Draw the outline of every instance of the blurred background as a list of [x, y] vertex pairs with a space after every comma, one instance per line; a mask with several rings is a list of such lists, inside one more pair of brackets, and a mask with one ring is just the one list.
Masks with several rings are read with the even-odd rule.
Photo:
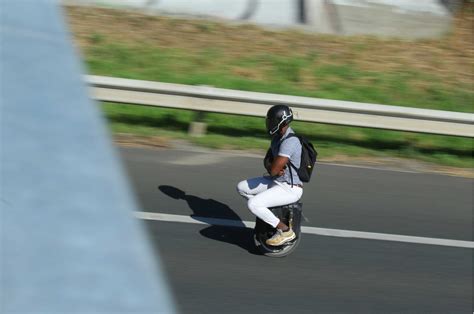
[[[473, 72], [473, 1], [341, 0], [215, 0], [197, 1], [109, 0], [67, 0], [64, 7], [77, 47], [82, 53], [90, 74], [184, 84], [213, 86], [223, 88], [371, 103], [472, 113], [474, 109]], [[217, 114], [198, 114], [190, 111], [103, 103], [102, 107], [115, 134], [120, 134], [120, 140], [147, 142], [166, 146], [176, 139], [215, 148], [263, 150], [268, 140], [263, 130], [263, 119]], [[374, 160], [399, 157], [446, 166], [472, 168], [472, 140], [468, 138], [442, 136], [307, 123], [295, 123], [295, 129], [311, 139], [319, 149], [324, 160], [344, 161], [349, 155], [352, 162], [358, 157], [370, 157]], [[199, 138], [188, 135], [189, 125], [194, 119], [207, 123], [207, 133]], [[141, 136], [133, 138], [123, 134]]]

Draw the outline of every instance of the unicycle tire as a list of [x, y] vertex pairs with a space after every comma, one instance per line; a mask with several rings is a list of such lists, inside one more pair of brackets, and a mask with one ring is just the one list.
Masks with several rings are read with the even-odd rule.
[[266, 244], [266, 240], [272, 235], [262, 234], [254, 234], [254, 241], [257, 248], [263, 255], [270, 257], [284, 257], [292, 253], [298, 246], [301, 239], [301, 234], [297, 235], [297, 237], [293, 240], [280, 246], [270, 246]]

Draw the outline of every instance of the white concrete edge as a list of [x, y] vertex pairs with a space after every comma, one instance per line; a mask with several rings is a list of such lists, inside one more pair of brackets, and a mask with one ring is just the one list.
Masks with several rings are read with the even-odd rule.
[[[410, 243], [416, 244], [433, 245], [461, 248], [474, 248], [474, 242], [470, 241], [447, 239], [423, 237], [389, 234], [357, 231], [312, 227], [302, 226], [302, 233], [324, 236], [363, 239]], [[147, 220], [171, 222], [199, 224], [224, 226], [233, 227], [241, 227], [254, 228], [255, 222], [203, 217], [146, 212], [134, 212], [134, 216], [140, 219]]]

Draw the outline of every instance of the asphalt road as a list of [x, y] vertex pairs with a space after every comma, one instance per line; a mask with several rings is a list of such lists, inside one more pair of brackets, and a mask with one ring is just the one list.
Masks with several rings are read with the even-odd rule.
[[[283, 259], [273, 259], [257, 255], [251, 240], [252, 229], [156, 221], [145, 221], [145, 225], [156, 251], [160, 255], [179, 309], [183, 313], [393, 313], [473, 313], [473, 249], [363, 239], [341, 238], [304, 234], [300, 245], [295, 253]], [[320, 164], [313, 182], [306, 184], [303, 195], [305, 226], [471, 241], [472, 229], [473, 181], [469, 179], [431, 174], [410, 173], [364, 168]], [[199, 217], [254, 220], [252, 214], [246, 209], [245, 202], [234, 190], [237, 182], [248, 177], [260, 175], [264, 172], [260, 158], [219, 152], [157, 149], [121, 148], [120, 151], [142, 211]]]

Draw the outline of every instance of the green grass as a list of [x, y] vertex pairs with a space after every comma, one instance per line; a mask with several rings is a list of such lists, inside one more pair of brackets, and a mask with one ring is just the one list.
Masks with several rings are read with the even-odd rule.
[[[472, 150], [472, 139], [444, 136], [429, 135], [361, 128], [335, 126], [312, 123], [295, 122], [291, 125], [298, 133], [306, 136], [314, 143], [323, 159], [338, 155], [356, 156], [393, 157], [410, 158], [448, 166], [465, 167], [473, 167]], [[130, 105], [122, 105], [105, 103], [102, 108], [110, 122], [112, 131], [118, 133], [129, 133], [147, 136], [160, 136], [171, 138], [186, 139], [193, 143], [213, 148], [238, 149], [258, 149], [263, 150], [268, 147], [269, 139], [264, 131], [264, 118], [248, 117], [209, 113], [204, 115], [204, 120], [208, 125], [208, 131], [206, 135], [200, 138], [190, 137], [187, 133], [190, 122], [195, 119], [195, 113], [191, 111]]]
[[84, 52], [91, 74], [195, 85], [207, 85], [224, 88], [253, 91], [363, 102], [465, 112], [474, 112], [474, 92], [471, 86], [453, 85], [434, 76], [407, 69], [402, 72], [373, 72], [360, 69], [347, 61], [337, 64], [329, 64], [325, 62], [319, 62], [317, 54], [309, 54], [305, 56], [284, 56], [273, 54], [242, 56], [230, 56], [224, 54], [216, 48], [206, 48], [197, 53], [175, 48], [163, 48], [145, 45], [130, 45], [119, 43], [109, 43], [99, 34], [93, 34], [90, 40], [94, 44]]
[[[469, 86], [453, 85], [430, 75], [407, 69], [402, 72], [374, 72], [361, 70], [349, 62], [341, 62], [334, 64], [319, 62], [319, 57], [316, 53], [300, 56], [286, 56], [269, 54], [249, 55], [234, 57], [225, 55], [217, 48], [205, 48], [198, 54], [178, 49], [169, 49], [144, 45], [130, 45], [107, 42], [103, 35], [96, 33], [89, 38], [93, 45], [85, 51], [86, 61], [92, 74], [195, 85], [199, 84], [234, 89], [354, 101], [467, 112], [473, 112], [474, 93]], [[473, 148], [471, 139], [380, 130], [295, 122], [294, 129], [314, 142], [324, 159], [336, 155], [412, 158], [444, 165], [462, 167], [473, 167], [472, 156]], [[208, 125], [208, 134], [200, 138], [189, 137], [187, 131], [196, 114], [190, 111], [138, 106], [106, 104], [103, 107], [113, 132], [186, 139], [196, 144], [216, 148], [241, 149], [266, 149], [268, 141], [263, 129], [264, 119], [220, 114], [205, 114], [205, 121]], [[356, 45], [353, 49], [364, 49]]]

